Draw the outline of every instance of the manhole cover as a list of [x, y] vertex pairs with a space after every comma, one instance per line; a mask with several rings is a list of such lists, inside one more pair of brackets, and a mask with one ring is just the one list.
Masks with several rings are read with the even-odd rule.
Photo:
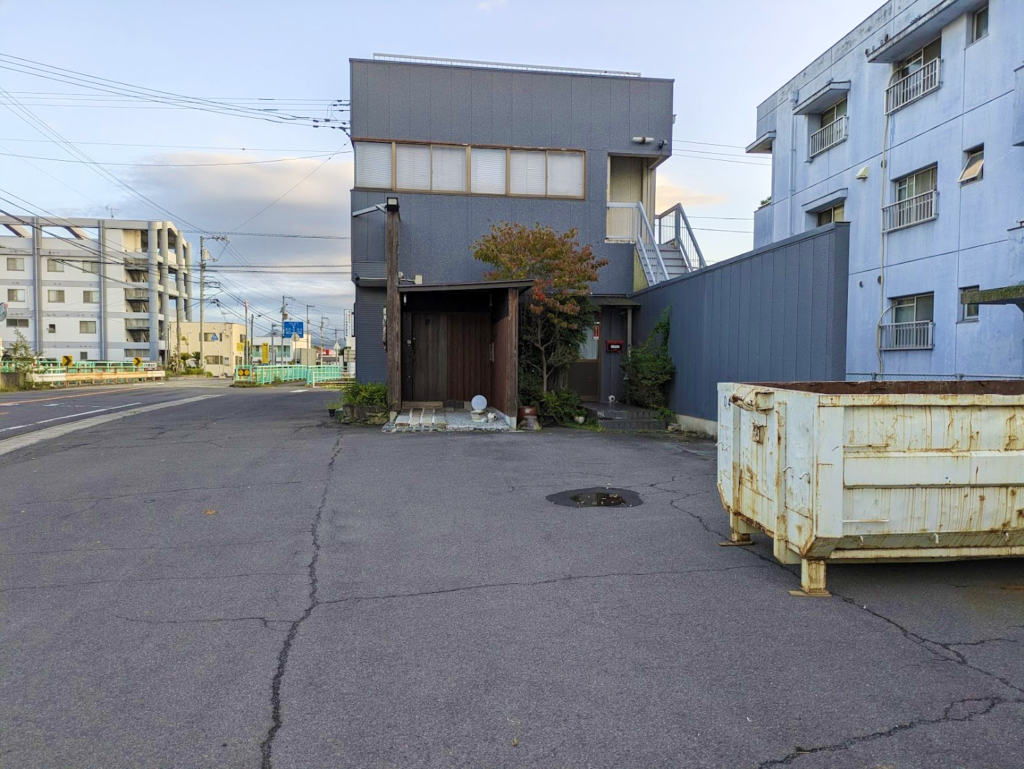
[[588, 507], [606, 508], [617, 507], [629, 507], [640, 506], [643, 502], [639, 495], [635, 492], [625, 489], [596, 487], [592, 488], [565, 491], [547, 496], [547, 500], [557, 505], [577, 508]]

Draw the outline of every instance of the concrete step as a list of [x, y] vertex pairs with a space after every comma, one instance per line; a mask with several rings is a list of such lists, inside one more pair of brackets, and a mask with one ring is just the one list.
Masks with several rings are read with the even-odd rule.
[[599, 423], [605, 430], [614, 431], [637, 432], [642, 431], [664, 431], [666, 428], [666, 423], [659, 419], [609, 419], [607, 420], [599, 420]]
[[587, 410], [591, 412], [593, 418], [600, 420], [660, 420], [660, 415], [654, 410], [622, 405], [608, 405], [588, 406]]

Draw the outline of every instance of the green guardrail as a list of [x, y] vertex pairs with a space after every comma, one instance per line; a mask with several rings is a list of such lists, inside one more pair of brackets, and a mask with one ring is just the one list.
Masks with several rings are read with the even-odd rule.
[[265, 385], [289, 382], [302, 382], [307, 385], [312, 386], [323, 383], [344, 381], [351, 378], [346, 374], [342, 365], [338, 364], [318, 366], [296, 365], [261, 365], [236, 367], [234, 374], [234, 381], [256, 385]]
[[[38, 373], [82, 373], [105, 372], [128, 372], [142, 369], [141, 365], [137, 368], [132, 361], [82, 361], [76, 362], [69, 366], [62, 365], [59, 361], [45, 360], [39, 360], [23, 369], [29, 372]], [[11, 360], [0, 361], [0, 373], [11, 373], [19, 370], [19, 363]]]

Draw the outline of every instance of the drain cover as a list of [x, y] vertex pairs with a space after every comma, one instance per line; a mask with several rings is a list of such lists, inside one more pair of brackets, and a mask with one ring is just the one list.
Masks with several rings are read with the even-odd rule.
[[576, 508], [589, 507], [605, 508], [616, 507], [632, 507], [644, 504], [638, 493], [625, 489], [596, 487], [592, 488], [565, 491], [547, 496], [547, 500], [557, 505]]

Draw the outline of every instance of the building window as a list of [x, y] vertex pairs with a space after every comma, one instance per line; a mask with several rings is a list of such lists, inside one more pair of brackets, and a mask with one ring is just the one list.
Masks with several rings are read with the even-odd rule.
[[52, 259], [47, 259], [47, 271], [53, 273], [63, 273], [65, 270], [64, 263], [60, 261], [50, 258]]
[[600, 328], [600, 323], [598, 322], [586, 330], [586, 335], [581, 343], [579, 360], [597, 360], [599, 352]]
[[221, 356], [211, 355], [205, 355], [205, 362], [210, 365], [220, 365], [221, 361]]
[[48, 290], [48, 301], [54, 303], [61, 303], [65, 302], [65, 290]]
[[471, 153], [471, 191], [476, 194], [503, 195], [507, 193], [506, 177], [507, 161], [507, 152], [502, 149], [472, 148]]
[[12, 257], [8, 257], [6, 261], [8, 271], [25, 271], [25, 262], [24, 258]]
[[937, 89], [941, 85], [940, 76], [941, 54], [941, 38], [938, 38], [895, 66], [891, 85], [886, 90], [886, 115], [891, 113]]
[[26, 302], [25, 298], [26, 294], [25, 289], [7, 289], [7, 302]]
[[845, 202], [841, 202], [830, 208], [817, 212], [817, 226], [820, 227], [836, 222], [841, 222], [845, 221]]
[[964, 293], [971, 291], [979, 291], [979, 286], [960, 288], [960, 296], [961, 300], [959, 314], [959, 322], [977, 322], [979, 319], [979, 305], [976, 303], [964, 304], [962, 301]]
[[959, 178], [959, 183], [964, 184], [980, 180], [983, 178], [984, 156], [984, 147], [980, 146], [965, 153], [966, 160], [963, 170]]
[[893, 299], [894, 323], [907, 323], [929, 321], [934, 320], [934, 293], [915, 295]]
[[928, 350], [933, 348], [934, 312], [934, 293], [922, 294], [896, 298], [891, 301], [893, 322], [881, 326], [880, 350]]
[[571, 150], [515, 149], [378, 142], [356, 142], [356, 188], [393, 189], [397, 191], [500, 195], [581, 199], [585, 197], [585, 152]]
[[52, 334], [56, 334], [56, 324], [48, 324], [47, 327], [47, 333]]
[[820, 123], [821, 127], [825, 127], [846, 116], [848, 100], [845, 98], [820, 114]]
[[903, 201], [936, 190], [937, 167], [933, 166], [902, 178], [896, 181], [896, 201]]
[[88, 356], [88, 352], [86, 351], [80, 351], [79, 356], [80, 361], [85, 361], [89, 359]]
[[905, 59], [897, 65], [898, 74], [900, 78], [905, 78], [928, 66], [932, 62], [941, 58], [941, 37], [936, 39], [913, 54]]
[[354, 147], [355, 151], [355, 183], [357, 187], [384, 189], [391, 189], [393, 184], [392, 163], [392, 143], [356, 142]]
[[87, 290], [83, 292], [83, 302], [87, 304], [94, 304], [99, 303], [99, 291], [93, 290]]
[[937, 192], [936, 188], [937, 166], [928, 168], [898, 179], [894, 182], [896, 202], [883, 208], [883, 232], [888, 232], [932, 220], [937, 216]]
[[29, 328], [29, 320], [21, 318], [8, 318], [6, 321], [6, 328]]
[[79, 263], [82, 271], [86, 273], [99, 274], [99, 262], [95, 261], [84, 261]]
[[987, 4], [976, 11], [971, 16], [970, 42], [973, 43], [987, 36], [988, 34], [989, 8]]
[[96, 334], [97, 325], [96, 321], [80, 321], [79, 327], [79, 333], [84, 334]]

